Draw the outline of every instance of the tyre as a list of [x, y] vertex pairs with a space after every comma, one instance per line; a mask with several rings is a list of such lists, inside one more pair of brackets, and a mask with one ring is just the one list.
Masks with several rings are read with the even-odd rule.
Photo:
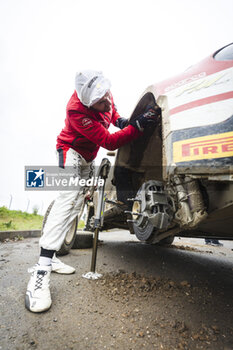
[[133, 225], [133, 229], [136, 236], [140, 241], [148, 242], [149, 243], [153, 242], [153, 239], [156, 234], [156, 231], [152, 224], [148, 221], [143, 225], [145, 226], [141, 227], [136, 226], [138, 225]]
[[93, 244], [93, 233], [89, 231], [87, 231], [77, 230], [76, 236], [73, 244], [72, 249], [85, 249], [92, 248]]
[[77, 226], [78, 222], [78, 218], [76, 217], [73, 221], [72, 225], [70, 229], [66, 234], [64, 241], [61, 247], [57, 252], [56, 254], [60, 256], [65, 255], [67, 255], [72, 247], [75, 241], [76, 237]]
[[[73, 222], [70, 229], [66, 234], [64, 241], [60, 249], [55, 253], [59, 256], [63, 255], [67, 255], [72, 247], [74, 243], [76, 237], [76, 233], [78, 221], [78, 218], [76, 217]], [[41, 233], [43, 236], [43, 229], [44, 227], [50, 212], [54, 204], [54, 201], [52, 201], [47, 210], [44, 216]]]

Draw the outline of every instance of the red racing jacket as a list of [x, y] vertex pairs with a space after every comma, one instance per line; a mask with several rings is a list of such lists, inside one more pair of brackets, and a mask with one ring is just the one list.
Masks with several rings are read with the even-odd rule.
[[111, 134], [109, 133], [108, 129], [111, 123], [115, 125], [117, 119], [121, 117], [116, 110], [112, 96], [112, 108], [110, 112], [105, 113], [101, 113], [91, 108], [85, 107], [80, 101], [75, 90], [67, 105], [66, 112], [65, 126], [57, 138], [57, 149], [66, 151], [71, 148], [78, 152], [87, 162], [91, 161], [95, 158], [100, 147], [110, 150], [114, 150], [120, 147], [134, 139], [138, 138], [142, 134], [136, 128], [131, 125], [129, 125], [123, 129]]

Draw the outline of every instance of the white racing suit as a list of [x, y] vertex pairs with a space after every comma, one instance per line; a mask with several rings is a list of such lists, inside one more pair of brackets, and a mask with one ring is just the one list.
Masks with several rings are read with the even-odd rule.
[[[55, 201], [48, 216], [47, 220], [43, 229], [43, 234], [40, 239], [39, 244], [42, 248], [49, 250], [54, 250], [58, 251], [61, 247], [64, 241], [66, 234], [71, 227], [74, 219], [78, 214], [80, 217], [82, 207], [84, 200], [86, 187], [78, 185], [77, 190], [71, 191], [61, 191]], [[65, 166], [72, 166], [72, 170], [76, 178], [88, 180], [94, 176], [94, 162], [87, 162], [81, 155], [71, 148], [66, 152], [66, 157]]]

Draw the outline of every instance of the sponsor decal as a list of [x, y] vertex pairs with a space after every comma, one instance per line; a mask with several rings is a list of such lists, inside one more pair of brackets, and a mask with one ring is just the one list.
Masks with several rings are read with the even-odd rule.
[[233, 157], [233, 131], [230, 132], [206, 136], [179, 141], [173, 143], [173, 160], [175, 163], [198, 160], [228, 157]]
[[[222, 95], [221, 100], [225, 100], [224, 94], [232, 92], [233, 67], [221, 71], [207, 76], [201, 77], [195, 81], [190, 82], [167, 92], [168, 99], [169, 111], [170, 115], [176, 113], [180, 113], [180, 111], [194, 107], [191, 103], [199, 104], [197, 103], [203, 101], [203, 99], [210, 99], [207, 103], [211, 103], [215, 101], [216, 96]], [[213, 97], [213, 101], [211, 101], [211, 97]], [[179, 108], [179, 110], [175, 109]]]
[[87, 126], [91, 124], [93, 124], [92, 120], [88, 118], [83, 118], [82, 120], [82, 124], [83, 126]]
[[190, 85], [190, 84], [186, 87], [185, 87], [176, 95], [177, 97], [180, 96], [185, 93], [189, 94], [193, 92], [198, 91], [202, 89], [205, 89], [213, 85], [223, 77], [226, 74], [223, 73], [216, 75], [208, 77], [200, 81], [194, 83]]
[[194, 76], [188, 77], [177, 82], [175, 82], [169, 86], [165, 88], [165, 92], [167, 92], [171, 90], [175, 89], [179, 87], [194, 81], [204, 77], [206, 76], [206, 72], [201, 72], [201, 73], [193, 75]]

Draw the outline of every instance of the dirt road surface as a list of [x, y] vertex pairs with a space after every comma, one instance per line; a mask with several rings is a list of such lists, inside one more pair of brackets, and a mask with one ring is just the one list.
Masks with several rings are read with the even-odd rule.
[[94, 281], [84, 279], [82, 275], [90, 270], [92, 250], [71, 250], [70, 254], [62, 258], [64, 262], [76, 267], [76, 274], [67, 276], [55, 274], [51, 275], [51, 290], [53, 302], [51, 309], [45, 313], [34, 314], [26, 310], [24, 304], [24, 297], [29, 275], [26, 270], [37, 261], [38, 249], [38, 239], [26, 239], [15, 242], [11, 241], [0, 244], [0, 350], [7, 350], [43, 350], [86, 349], [95, 350], [110, 349], [131, 350], [144, 349], [148, 350], [155, 349], [171, 350], [176, 349], [204, 349], [229, 350], [233, 348], [233, 242], [221, 242], [225, 245], [221, 248], [205, 246], [203, 240], [177, 238], [171, 247], [153, 246], [139, 242], [126, 231], [101, 232], [97, 260], [97, 272], [104, 274], [101, 279]]

